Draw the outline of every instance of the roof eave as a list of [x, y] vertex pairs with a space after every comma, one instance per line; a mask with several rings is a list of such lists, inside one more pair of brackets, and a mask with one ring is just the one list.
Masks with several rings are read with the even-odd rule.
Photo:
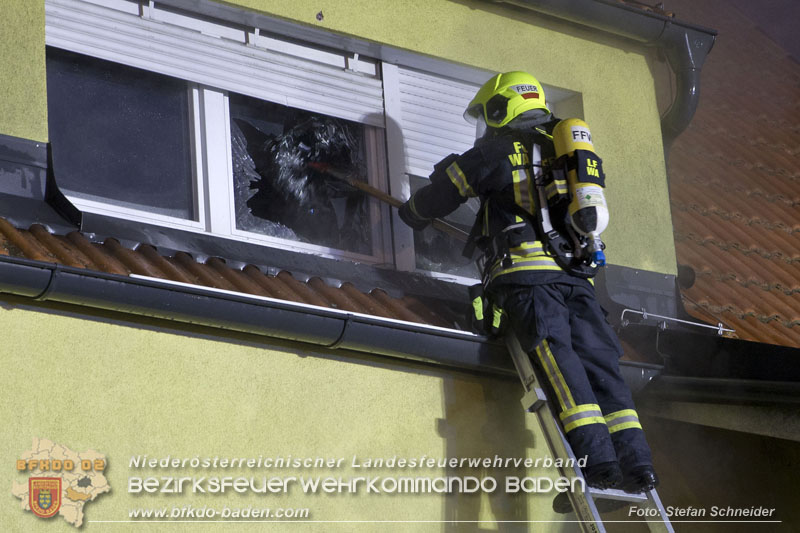
[[426, 362], [472, 370], [513, 375], [513, 368], [503, 346], [473, 333], [280, 300], [139, 276], [131, 277], [0, 255], [0, 291], [41, 301], [80, 305], [97, 309], [149, 317], [311, 344], [327, 349], [341, 349]]

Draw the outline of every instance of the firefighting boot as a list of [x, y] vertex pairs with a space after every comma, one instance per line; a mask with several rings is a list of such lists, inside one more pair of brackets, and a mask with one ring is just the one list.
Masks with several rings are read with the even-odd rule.
[[641, 465], [633, 468], [624, 475], [621, 487], [624, 492], [631, 493], [639, 493], [652, 490], [658, 486], [659, 482], [658, 478], [652, 465]]
[[589, 466], [583, 468], [583, 472], [586, 483], [589, 487], [601, 489], [613, 488], [623, 481], [623, 475], [618, 462], [614, 461], [610, 461]]

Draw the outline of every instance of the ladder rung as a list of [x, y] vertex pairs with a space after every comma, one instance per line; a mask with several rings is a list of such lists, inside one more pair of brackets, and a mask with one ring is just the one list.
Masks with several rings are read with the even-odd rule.
[[596, 499], [607, 499], [632, 502], [643, 502], [648, 500], [648, 497], [646, 493], [631, 494], [618, 489], [599, 489], [588, 487], [588, 492]]

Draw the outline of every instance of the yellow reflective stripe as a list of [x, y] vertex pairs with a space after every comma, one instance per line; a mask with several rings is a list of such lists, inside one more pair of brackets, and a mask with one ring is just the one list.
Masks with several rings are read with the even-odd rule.
[[616, 424], [613, 425], [609, 424], [609, 433], [614, 433], [618, 431], [622, 431], [622, 430], [634, 428], [642, 430], [643, 429], [641, 425], [638, 421], [632, 421], [624, 423]]
[[520, 271], [549, 271], [554, 272], [563, 271], [558, 265], [554, 264], [553, 265], [547, 264], [549, 265], [526, 265], [504, 269], [500, 269], [492, 273], [490, 280], [493, 280], [497, 277], [507, 274]]
[[576, 405], [575, 403], [568, 386], [555, 360], [554, 356], [546, 339], [542, 341], [546, 354], [554, 367], [555, 367], [557, 379], [562, 383], [564, 388], [566, 391], [566, 396], [565, 400], [566, 404], [566, 408], [569, 409]]
[[596, 404], [582, 404], [561, 412], [559, 416], [566, 432], [584, 425], [596, 423], [605, 423], [600, 407]]
[[564, 195], [568, 194], [568, 189], [567, 184], [565, 180], [554, 180], [548, 184], [545, 188], [547, 194], [548, 200], [557, 195]]
[[623, 417], [632, 416], [638, 419], [638, 415], [636, 411], [632, 409], [626, 409], [618, 411], [605, 415], [606, 421], [610, 422], [618, 418]]
[[[539, 252], [534, 250], [529, 254], [508, 254], [515, 266], [519, 263], [524, 262], [540, 262], [540, 264], [547, 264], [558, 265], [554, 259], [554, 258], [544, 252]], [[495, 264], [496, 266], [500, 261], [499, 259]]]
[[541, 249], [531, 249], [529, 253], [519, 250], [524, 253], [509, 254], [509, 257], [514, 261], [527, 260], [531, 260], [538, 259], [554, 261], [552, 257], [546, 253]]
[[558, 398], [562, 411], [566, 411], [574, 407], [575, 403], [568, 386], [556, 362], [547, 340], [543, 339], [536, 347], [536, 352], [542, 366], [544, 368], [550, 382]]
[[536, 346], [535, 351], [551, 385], [554, 390], [559, 402], [562, 411], [569, 409], [574, 406], [574, 402], [568, 404], [567, 402], [571, 400], [571, 396], [563, 381], [563, 376], [559, 380], [560, 373], [554, 363], [546, 354], [542, 349], [548, 342], [544, 340]]
[[570, 409], [563, 411], [559, 414], [559, 417], [562, 421], [571, 416], [578, 413], [582, 413], [592, 411], [601, 411], [599, 405], [595, 404], [582, 404], [574, 407]]
[[552, 257], [543, 253], [533, 253], [530, 255], [521, 255], [511, 254], [512, 265], [508, 267], [503, 267], [502, 260], [497, 260], [491, 267], [491, 279], [504, 274], [528, 270], [533, 271], [563, 271]]
[[564, 431], [568, 432], [582, 426], [592, 424], [605, 424], [605, 419], [602, 417], [588, 417], [586, 418], [582, 418], [568, 424], [564, 426]]
[[525, 186], [524, 188], [527, 192], [527, 202], [528, 206], [526, 209], [529, 213], [534, 214], [536, 209], [534, 201], [535, 186], [532, 177], [531, 171], [527, 168], [524, 170], [525, 174]]
[[[512, 171], [513, 178], [514, 198], [515, 203], [521, 207], [528, 213], [533, 213], [533, 199], [530, 184], [530, 172], [526, 169]], [[517, 221], [522, 221], [522, 217], [516, 216]]]
[[539, 270], [548, 270], [557, 271], [562, 269], [551, 259], [543, 256], [539, 261], [539, 259], [523, 260], [524, 261], [517, 260], [510, 267], [504, 268], [501, 263], [497, 264], [493, 266], [493, 275], [499, 275], [503, 273], [517, 272], [526, 270], [530, 270], [534, 271]]
[[501, 308], [493, 306], [493, 319], [492, 326], [498, 329], [501, 323], [502, 323], [502, 319], [506, 312]]
[[539, 241], [531, 241], [527, 242], [522, 242], [519, 246], [513, 247], [508, 250], [511, 252], [523, 252], [522, 256], [530, 256], [532, 252], [544, 254], [544, 249], [542, 243]]
[[637, 412], [632, 409], [625, 409], [608, 414], [604, 417], [608, 425], [610, 433], [632, 428], [643, 429], [639, 421]]
[[489, 235], [489, 202], [487, 201], [483, 203], [485, 204], [483, 218], [483, 235]]
[[[519, 177], [518, 175], [519, 171], [513, 171], [514, 178], [513, 182], [514, 196], [514, 201], [516, 205], [521, 205], [522, 200], [522, 196]], [[514, 219], [516, 223], [523, 222], [523, 218], [518, 215], [514, 215]]]
[[483, 320], [484, 316], [483, 315], [483, 303], [481, 297], [476, 297], [472, 302], [474, 313], [477, 320]]
[[536, 240], [538, 241], [527, 241], [522, 243], [516, 247], [510, 249], [513, 249], [511, 250], [522, 249], [533, 249], [537, 248], [541, 249], [542, 245], [541, 241]]
[[510, 258], [512, 262], [512, 266], [505, 268], [502, 265], [502, 260], [497, 260], [490, 268], [491, 273], [490, 280], [504, 274], [526, 270], [537, 271], [563, 271], [557, 263], [551, 256], [544, 252], [542, 242], [538, 241], [528, 241], [508, 250], [511, 252], [520, 252], [518, 253], [510, 253]]
[[473, 197], [477, 196], [469, 184], [463, 172], [460, 168], [456, 161], [446, 168], [446, 173], [451, 181], [457, 188], [461, 196], [466, 197], [470, 196]]

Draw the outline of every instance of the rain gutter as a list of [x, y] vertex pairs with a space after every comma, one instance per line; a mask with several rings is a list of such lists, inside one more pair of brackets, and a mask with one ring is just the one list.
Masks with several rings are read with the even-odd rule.
[[327, 308], [247, 294], [140, 276], [124, 276], [13, 257], [0, 256], [0, 291], [40, 301], [79, 305], [98, 309], [264, 336], [306, 343], [327, 349], [339, 349], [433, 363], [465, 369], [509, 375], [516, 375], [504, 347], [473, 333]]
[[800, 382], [792, 381], [775, 381], [729, 378], [713, 378], [661, 375], [647, 390], [647, 396], [660, 402], [673, 401], [705, 403], [751, 405], [800, 405]]
[[[254, 295], [135, 275], [124, 276], [15, 257], [0, 256], [0, 292], [28, 298], [34, 301], [68, 304], [250, 334], [309, 344], [324, 349], [338, 349], [429, 363], [455, 368], [516, 378], [517, 374], [504, 345], [469, 332], [303, 304]], [[660, 374], [661, 366], [622, 361], [621, 368], [626, 381], [634, 391], [639, 391]]]
[[666, 155], [672, 143], [687, 127], [696, 111], [700, 93], [700, 74], [702, 66], [715, 41], [718, 31], [680, 21], [670, 16], [628, 5], [618, 0], [493, 0], [497, 3], [508, 3], [625, 38], [649, 47], [654, 47], [663, 52], [676, 79], [676, 96], [661, 120], [662, 137]]

